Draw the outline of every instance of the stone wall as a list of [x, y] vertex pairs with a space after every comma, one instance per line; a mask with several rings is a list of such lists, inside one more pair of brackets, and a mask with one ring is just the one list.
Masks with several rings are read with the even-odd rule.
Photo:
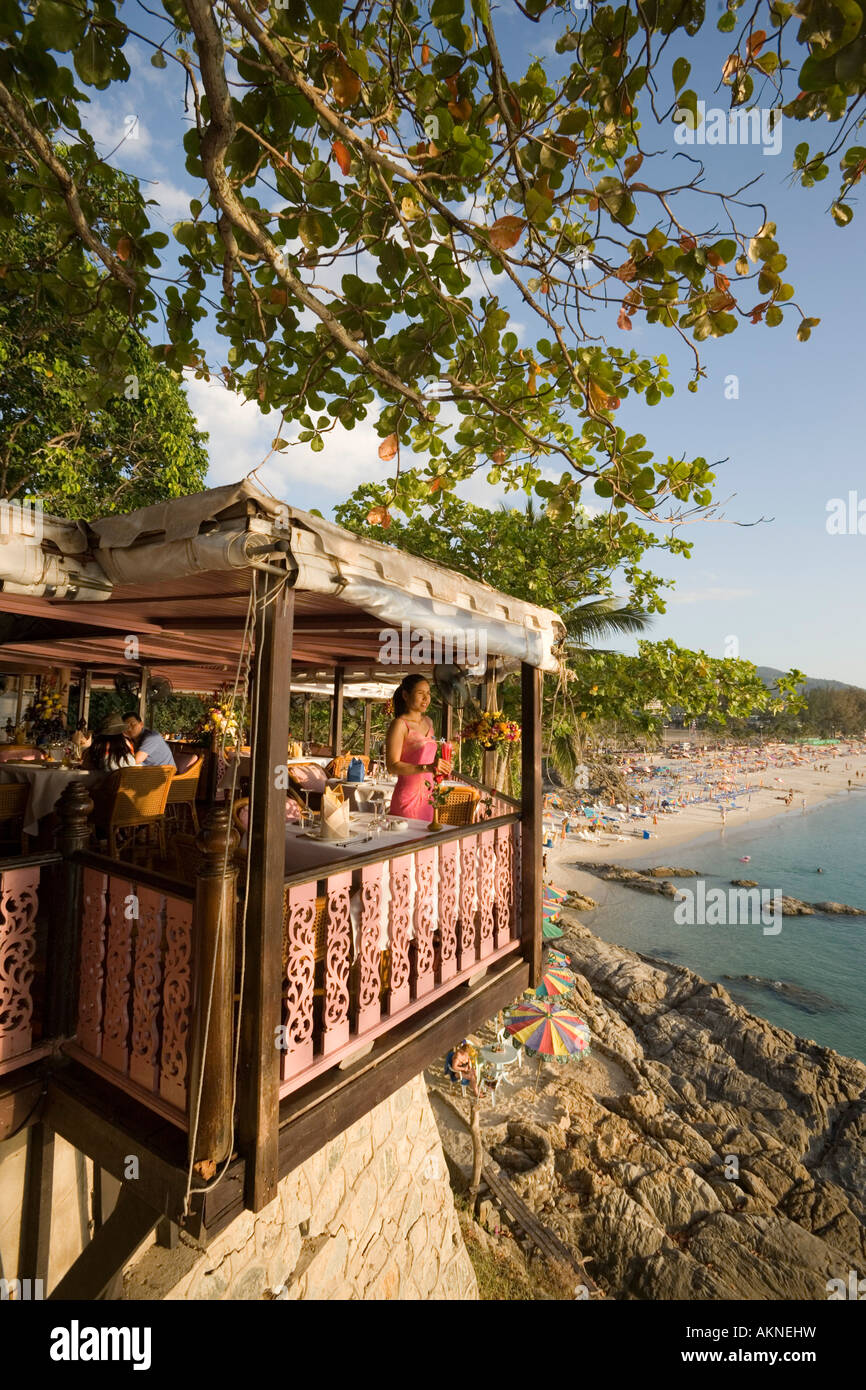
[[280, 1183], [278, 1198], [259, 1214], [244, 1212], [203, 1251], [184, 1235], [174, 1251], [151, 1245], [127, 1272], [123, 1297], [130, 1299], [376, 1299], [477, 1299], [477, 1286], [459, 1228], [440, 1140], [422, 1077], [416, 1078], [323, 1148]]

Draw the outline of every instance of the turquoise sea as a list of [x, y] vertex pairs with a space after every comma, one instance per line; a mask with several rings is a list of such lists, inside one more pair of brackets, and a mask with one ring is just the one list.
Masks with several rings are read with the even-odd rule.
[[[709, 980], [721, 982], [735, 1000], [757, 1015], [846, 1055], [866, 1061], [866, 917], [827, 916], [783, 917], [779, 935], [764, 935], [761, 925], [678, 925], [674, 918], [675, 902], [596, 880], [591, 892], [600, 903], [598, 910], [580, 916], [602, 939], [685, 966]], [[810, 902], [833, 901], [866, 908], [866, 791], [859, 789], [804, 813], [798, 809], [770, 821], [719, 830], [672, 850], [653, 850], [628, 865], [635, 868], [666, 863], [702, 870], [707, 887], [729, 888], [731, 878], [754, 879], [762, 887]], [[759, 976], [759, 983], [723, 978], [727, 976]], [[694, 888], [694, 880], [680, 879], [677, 888]], [[610, 846], [610, 860], [616, 863], [616, 846]]]

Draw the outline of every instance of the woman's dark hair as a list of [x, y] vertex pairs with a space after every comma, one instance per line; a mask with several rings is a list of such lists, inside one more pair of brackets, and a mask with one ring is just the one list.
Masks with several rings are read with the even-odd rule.
[[392, 698], [395, 716], [404, 716], [408, 709], [408, 699], [419, 683], [426, 682], [427, 677], [417, 673], [406, 676], [396, 689]]
[[104, 734], [98, 733], [93, 736], [91, 746], [86, 750], [85, 759], [86, 764], [91, 770], [100, 771], [106, 770], [108, 763], [113, 760], [118, 764], [130, 756], [130, 749], [129, 742], [123, 734]]

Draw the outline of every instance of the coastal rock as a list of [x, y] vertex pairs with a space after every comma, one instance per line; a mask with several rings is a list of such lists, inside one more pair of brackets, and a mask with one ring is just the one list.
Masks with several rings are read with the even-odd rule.
[[597, 907], [598, 903], [592, 898], [572, 890], [568, 893], [567, 902], [568, 907], [578, 911], [589, 911]]
[[813, 911], [830, 914], [840, 914], [860, 916], [866, 916], [866, 909], [859, 908], [830, 901], [815, 903], [811, 904]]
[[676, 895], [676, 889], [670, 881], [653, 877], [651, 872], [633, 870], [616, 864], [597, 864], [585, 863], [580, 866], [585, 871], [594, 873], [606, 881], [617, 882], [640, 891], [672, 897]]
[[671, 867], [667, 867], [662, 866], [648, 869], [643, 872], [654, 877], [704, 877], [702, 871], [693, 868]]
[[730, 880], [732, 886], [747, 888], [754, 888], [759, 886], [757, 881], [744, 879]]
[[589, 1020], [602, 1057], [612, 1056], [633, 1090], [593, 1096], [583, 1086], [579, 1067], [559, 1069], [552, 1083], [571, 1119], [550, 1144], [556, 1178], [548, 1185], [549, 1166], [533, 1133], [530, 1153], [545, 1172], [544, 1218], [587, 1263], [604, 1291], [616, 1298], [679, 1299], [825, 1299], [827, 1280], [866, 1262], [866, 1066], [774, 1026], [738, 1005], [721, 985], [709, 983], [686, 968], [605, 943], [563, 913], [564, 944], [577, 974], [581, 1013]]

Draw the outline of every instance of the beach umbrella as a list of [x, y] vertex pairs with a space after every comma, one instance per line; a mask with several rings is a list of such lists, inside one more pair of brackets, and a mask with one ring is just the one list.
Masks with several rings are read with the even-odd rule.
[[510, 1010], [506, 1020], [506, 1030], [529, 1051], [537, 1054], [542, 1058], [565, 1062], [573, 1055], [585, 1053], [589, 1048], [591, 1036], [588, 1026], [574, 1011], [551, 1000], [539, 998], [520, 1002]]
[[544, 940], [559, 940], [564, 934], [563, 930], [548, 920], [543, 920], [542, 932]]
[[575, 977], [572, 971], [566, 967], [556, 964], [551, 964], [546, 970], [536, 991], [539, 998], [551, 998], [569, 993], [575, 984]]
[[547, 948], [547, 964], [560, 965], [570, 969], [570, 960], [566, 953], [556, 948]]
[[544, 886], [544, 896], [553, 900], [562, 901], [567, 895], [567, 890], [561, 890], [552, 885], [548, 884]]

